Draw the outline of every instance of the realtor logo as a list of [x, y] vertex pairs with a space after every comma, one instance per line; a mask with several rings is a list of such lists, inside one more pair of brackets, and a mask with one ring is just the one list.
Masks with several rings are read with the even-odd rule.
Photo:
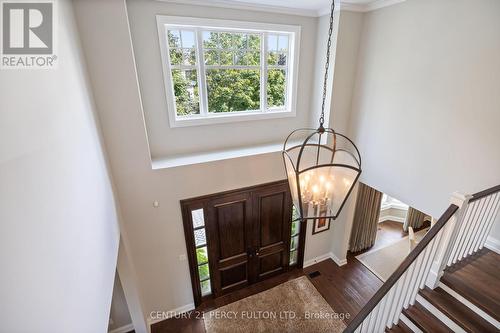
[[23, 2], [3, 1], [2, 6], [2, 51], [1, 68], [49, 68], [54, 67], [54, 63], [57, 58], [54, 53], [54, 1], [32, 2]]

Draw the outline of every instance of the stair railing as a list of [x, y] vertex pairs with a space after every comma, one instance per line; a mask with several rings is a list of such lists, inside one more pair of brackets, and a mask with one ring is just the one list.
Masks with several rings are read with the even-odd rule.
[[500, 185], [499, 185], [472, 195], [453, 194], [450, 206], [413, 250], [409, 254], [396, 270], [347, 326], [344, 332], [368, 333], [381, 332], [398, 322], [403, 309], [414, 304], [419, 290], [423, 288], [426, 284], [432, 288], [436, 287], [445, 269], [483, 248], [500, 208]]
[[499, 185], [472, 195], [462, 195], [456, 192], [453, 197], [457, 205], [461, 206], [462, 216], [456, 221], [456, 225], [450, 233], [449, 236], [443, 244], [443, 248], [445, 249], [435, 265], [432, 272], [434, 277], [428, 284], [433, 288], [437, 286], [440, 278], [443, 274], [445, 269], [475, 253], [483, 248], [500, 209], [500, 185]]
[[414, 303], [418, 290], [422, 288], [425, 284], [432, 266], [436, 258], [438, 246], [445, 231], [446, 224], [455, 217], [459, 207], [452, 203], [445, 212], [412, 251], [408, 255], [396, 270], [354, 318], [348, 325], [344, 332], [370, 333], [377, 332], [384, 332], [385, 328], [397, 323], [403, 308]]

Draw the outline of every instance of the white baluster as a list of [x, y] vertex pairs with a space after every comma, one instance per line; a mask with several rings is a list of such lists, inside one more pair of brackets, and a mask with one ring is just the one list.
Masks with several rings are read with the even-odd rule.
[[458, 253], [461, 239], [463, 237], [463, 233], [466, 225], [471, 218], [474, 211], [474, 206], [467, 201], [466, 203], [466, 211], [464, 215], [461, 219], [457, 221], [457, 224], [454, 237], [452, 246], [447, 265], [450, 266], [456, 262], [458, 257]]
[[478, 224], [478, 226], [475, 231], [471, 242], [469, 248], [468, 255], [473, 254], [476, 250], [476, 245], [479, 241], [485, 228], [488, 224], [495, 207], [496, 203], [496, 194], [488, 197], [488, 205], [486, 206], [484, 214]]
[[427, 266], [426, 267], [424, 273], [424, 277], [421, 283], [420, 289], [422, 289], [427, 282], [428, 278], [431, 268], [434, 264], [434, 263], [436, 256], [436, 250], [441, 239], [443, 233], [442, 230], [437, 234], [436, 234], [433, 240], [432, 248], [431, 253], [430, 259]]
[[[415, 268], [411, 276], [410, 280], [411, 282], [408, 288], [408, 293], [407, 291], [406, 296], [402, 305], [402, 308], [406, 308], [409, 303], [410, 303], [411, 297], [412, 296], [415, 289], [418, 289], [418, 278], [420, 275], [422, 271], [422, 264], [424, 260], [425, 256], [425, 252], [424, 251], [420, 253], [420, 254], [416, 260], [415, 264]], [[399, 314], [398, 317], [399, 319]]]
[[470, 219], [466, 224], [459, 244], [459, 248], [457, 256], [457, 261], [460, 261], [463, 257], [464, 252], [465, 254], [465, 246], [470, 235], [470, 231], [473, 221], [477, 219], [482, 209], [483, 203], [481, 200], [479, 200], [472, 203], [474, 210], [473, 214], [472, 214]]
[[404, 304], [404, 302], [407, 297], [407, 295], [411, 293], [411, 290], [409, 290], [409, 286], [411, 282], [416, 265], [416, 262], [414, 261], [407, 270], [405, 280], [402, 286], [402, 291], [400, 296], [397, 302], [396, 301], [396, 305], [391, 322], [394, 324], [397, 324], [400, 314]]
[[405, 284], [408, 278], [408, 272], [410, 268], [409, 266], [408, 268], [399, 279], [397, 284], [395, 296], [392, 303], [391, 307], [389, 311], [389, 315], [386, 321], [386, 326], [392, 326], [393, 319], [394, 315], [397, 310], [397, 308], [399, 301], [402, 296], [404, 289]]
[[385, 308], [382, 314], [380, 323], [376, 330], [376, 332], [383, 331], [385, 330], [387, 318], [389, 317], [389, 313], [392, 306], [393, 298], [394, 300], [394, 295], [396, 291], [397, 285], [399, 283], [399, 279], [398, 281], [390, 290], [387, 295], [387, 300]]
[[379, 304], [379, 309], [375, 323], [373, 332], [377, 332], [380, 331], [380, 328], [382, 324], [381, 322], [382, 320], [382, 316], [385, 311], [386, 306], [387, 302], [387, 295], [383, 297]]
[[479, 249], [482, 249], [486, 241], [489, 234], [498, 214], [499, 208], [500, 210], [500, 206], [498, 203], [497, 206], [493, 215], [488, 223], [488, 225], [483, 235], [479, 245]]
[[361, 324], [360, 327], [360, 333], [366, 333], [367, 331], [367, 327], [366, 322], [367, 318], [365, 318]]
[[488, 213], [490, 206], [492, 202], [492, 198], [493, 197], [489, 196], [482, 199], [480, 200], [483, 202], [483, 206], [481, 212], [478, 217], [472, 224], [469, 233], [469, 237], [467, 242], [465, 246], [465, 251], [463, 256], [466, 257], [470, 254], [471, 254], [471, 250], [473, 247], [473, 243], [478, 231], [480, 225], [485, 222], [487, 213]]
[[400, 297], [403, 290], [403, 286], [407, 275], [407, 271], [405, 271], [405, 272], [399, 279], [395, 285], [395, 292], [391, 301], [391, 305], [388, 309], [388, 314], [389, 315], [385, 316], [384, 323], [386, 327], [391, 326], [392, 324], [392, 319], [396, 310], [397, 302], [398, 302]]
[[368, 324], [368, 332], [374, 332], [375, 325], [379, 314], [380, 306], [381, 302], [379, 302], [376, 307], [372, 310], [371, 314], [371, 318]]
[[432, 246], [433, 242], [431, 242], [421, 254], [424, 258], [423, 263], [419, 268], [419, 273], [417, 278], [416, 285], [412, 292], [409, 304], [413, 305], [416, 298], [416, 296], [421, 287], [420, 287], [422, 282], [425, 275], [425, 270], [428, 264], [432, 259], [431, 250], [432, 252]]
[[500, 195], [499, 193], [496, 193], [492, 195], [492, 203], [491, 205], [488, 213], [477, 232], [475, 239], [472, 245], [472, 251], [475, 252], [479, 249], [481, 239], [483, 238], [484, 234], [486, 231], [490, 221], [496, 217], [494, 216]]

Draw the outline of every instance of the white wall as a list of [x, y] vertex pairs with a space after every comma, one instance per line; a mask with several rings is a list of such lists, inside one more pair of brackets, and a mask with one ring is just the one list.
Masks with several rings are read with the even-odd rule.
[[[351, 109], [352, 94], [357, 66], [357, 56], [360, 43], [364, 13], [355, 12], [341, 11], [338, 20], [338, 33], [336, 37], [336, 45], [332, 89], [333, 87], [332, 97], [330, 107], [330, 127], [343, 134], [348, 134], [348, 125]], [[357, 191], [357, 186], [356, 186], [343, 209], [342, 213], [333, 225], [331, 238], [329, 241], [332, 254], [341, 261], [346, 259], [351, 227], [354, 214]], [[318, 49], [325, 48], [324, 43], [318, 42]], [[320, 30], [325, 31], [326, 27], [320, 28]]]
[[94, 108], [86, 77], [86, 71], [75, 26], [71, 2], [58, 0], [59, 13], [56, 17], [59, 35], [58, 68], [50, 70], [0, 70], [0, 306], [0, 332], [41, 332], [45, 333], [88, 332], [103, 332], [107, 330], [119, 241], [119, 231], [113, 195], [94, 115]]
[[[316, 27], [316, 18], [243, 10], [177, 4], [159, 1], [143, 0], [128, 0], [127, 5], [135, 56], [151, 153], [153, 159], [167, 158], [173, 155], [223, 150], [269, 143], [281, 143], [293, 129], [307, 126], [310, 120], [310, 99], [313, 83]], [[300, 50], [297, 95], [297, 117], [262, 120], [179, 128], [170, 128], [169, 124], [163, 74], [162, 70], [156, 19], [157, 14], [180, 16], [210, 18], [293, 25], [301, 26]]]
[[[82, 41], [84, 45], [96, 102], [103, 128], [103, 133], [120, 203], [124, 226], [129, 238], [129, 254], [136, 269], [139, 288], [143, 302], [146, 315], [153, 311], [169, 311], [193, 303], [188, 261], [179, 261], [179, 255], [186, 253], [179, 200], [186, 198], [283, 179], [285, 175], [280, 153], [274, 153], [160, 170], [152, 170], [149, 149], [137, 79], [125, 5], [123, 0], [91, 1], [79, 1], [76, 10]], [[305, 260], [330, 251], [332, 230], [312, 237], [309, 231]], [[143, 24], [152, 26], [147, 30], [156, 36], [154, 11], [149, 6], [166, 5], [152, 1], [144, 4], [144, 8], [137, 8], [129, 2], [129, 7], [135, 7], [136, 15], [146, 9], [150, 20]], [[313, 19], [273, 14], [284, 23], [292, 24]], [[249, 19], [270, 18], [265, 13], [245, 13]], [[142, 87], [145, 107], [149, 104], [145, 99], [151, 92]], [[192, 8], [193, 13], [204, 13], [204, 8], [197, 6]], [[300, 43], [314, 48], [315, 40]], [[141, 49], [134, 45], [137, 56], [145, 46], [141, 44]], [[214, 15], [214, 8], [207, 8], [207, 13]], [[157, 209], [152, 206], [156, 199], [160, 204]], [[231, 15], [244, 15], [236, 11], [230, 11]], [[157, 75], [161, 75], [161, 68], [158, 62]], [[307, 84], [305, 90], [312, 89], [312, 84]], [[158, 76], [152, 76], [151, 81], [159, 80]], [[127, 297], [127, 287], [124, 283], [124, 290]], [[140, 83], [147, 81], [145, 76]]]
[[111, 305], [110, 314], [110, 324], [107, 331], [118, 329], [128, 325], [132, 324], [131, 316], [130, 316], [127, 303], [120, 278], [118, 272], [116, 272], [114, 281], [112, 301]]
[[474, 1], [470, 0], [409, 0], [403, 3], [365, 14], [357, 74], [352, 104], [351, 134], [359, 146], [363, 157], [363, 170], [362, 181], [420, 210], [439, 218], [449, 204], [450, 194], [457, 190], [467, 193], [473, 193], [500, 183], [500, 132], [498, 128], [500, 115], [500, 2], [493, 0]]

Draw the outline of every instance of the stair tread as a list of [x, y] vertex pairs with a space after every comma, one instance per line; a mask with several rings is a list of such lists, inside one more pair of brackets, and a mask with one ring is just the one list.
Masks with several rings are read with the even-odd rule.
[[410, 320], [419, 328], [424, 332], [433, 333], [452, 333], [453, 331], [451, 330], [443, 323], [431, 313], [420, 304], [417, 302], [408, 308], [403, 310], [403, 314]]
[[484, 248], [477, 253], [446, 269], [440, 281], [449, 287], [472, 303], [498, 321], [500, 321], [500, 270], [497, 268], [500, 267], [500, 256], [494, 252]]
[[385, 331], [389, 333], [413, 333], [413, 332], [405, 323], [400, 320], [397, 325], [395, 325], [389, 329], [387, 327]]
[[497, 332], [496, 328], [472, 310], [441, 288], [437, 288], [433, 290], [427, 287], [424, 288], [426, 289], [420, 290], [419, 294], [449, 318], [455, 322], [467, 332], [476, 332], [480, 333], [493, 332]]

